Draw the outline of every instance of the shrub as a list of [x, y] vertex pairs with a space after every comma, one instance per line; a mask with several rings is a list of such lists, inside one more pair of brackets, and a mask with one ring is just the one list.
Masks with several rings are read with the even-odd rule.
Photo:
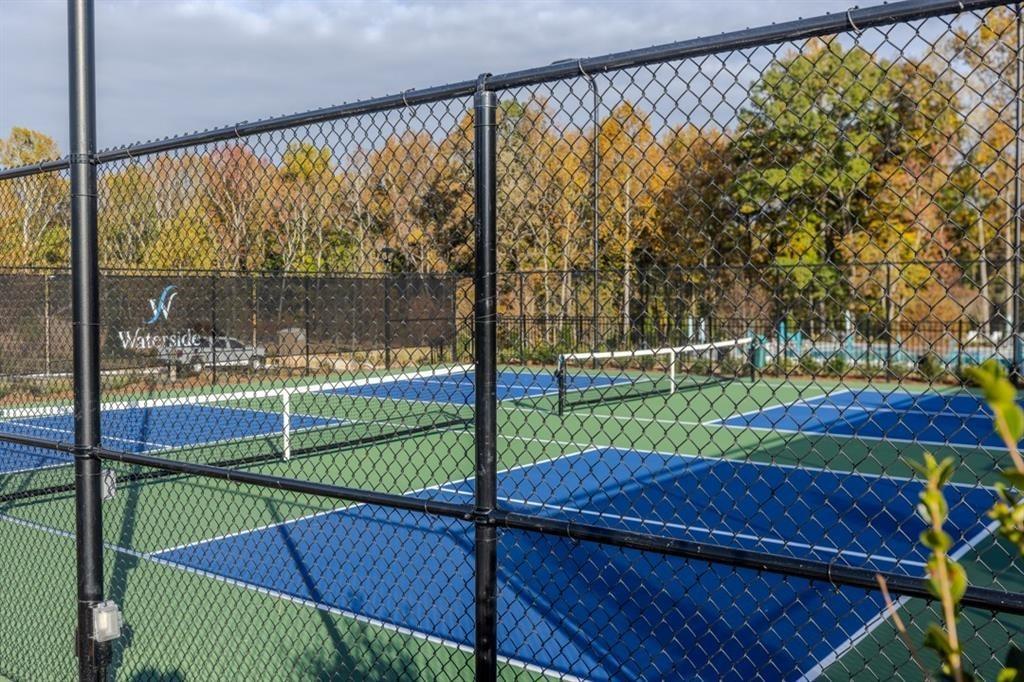
[[932, 351], [920, 357], [917, 363], [917, 372], [925, 379], [929, 381], [936, 381], [942, 378], [946, 372], [946, 368], [945, 364], [939, 356]]

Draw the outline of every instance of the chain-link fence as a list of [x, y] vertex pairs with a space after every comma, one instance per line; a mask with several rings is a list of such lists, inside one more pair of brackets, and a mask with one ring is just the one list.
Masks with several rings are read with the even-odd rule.
[[[97, 153], [97, 170], [99, 443], [76, 448], [73, 288], [67, 160], [0, 172], [0, 629], [0, 675], [31, 680], [72, 678], [82, 649], [111, 679], [849, 679], [920, 679], [936, 662], [922, 645], [924, 628], [942, 614], [925, 581], [930, 566], [917, 504], [925, 485], [908, 464], [928, 451], [953, 457], [957, 468], [947, 488], [949, 551], [970, 578], [959, 616], [959, 645], [970, 668], [992, 680], [1024, 625], [1024, 565], [987, 516], [1009, 454], [964, 370], [994, 357], [1017, 378], [1021, 369], [1021, 18], [1018, 6], [984, 0], [921, 0], [533, 69]], [[76, 567], [81, 580], [86, 530], [101, 531], [102, 596], [124, 612], [120, 636], [105, 644], [76, 633]], [[101, 461], [102, 520], [76, 506], [75, 462]]]

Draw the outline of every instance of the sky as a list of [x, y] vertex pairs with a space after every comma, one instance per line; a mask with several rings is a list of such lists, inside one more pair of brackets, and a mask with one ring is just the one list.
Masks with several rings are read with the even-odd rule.
[[[475, 78], [481, 72], [499, 73], [547, 64], [560, 59], [593, 56], [821, 14], [846, 11], [853, 0], [569, 0], [442, 1], [381, 0], [96, 0], [96, 33], [98, 145], [101, 149], [434, 85]], [[64, 0], [0, 0], [0, 137], [16, 125], [37, 129], [55, 138], [63, 152], [68, 148], [66, 4]]]

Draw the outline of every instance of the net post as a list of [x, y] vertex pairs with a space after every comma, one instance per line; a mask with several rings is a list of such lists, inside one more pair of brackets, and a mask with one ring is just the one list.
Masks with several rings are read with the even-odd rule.
[[555, 374], [556, 380], [557, 390], [558, 416], [564, 416], [566, 397], [566, 378], [565, 365], [566, 359], [564, 354], [561, 354], [557, 357]]
[[93, 451], [100, 443], [99, 323], [99, 279], [97, 229], [97, 202], [94, 49], [94, 9], [92, 0], [69, 0], [68, 4], [71, 214], [71, 250], [73, 321], [75, 454], [75, 490], [77, 605], [76, 644], [79, 680], [94, 682], [105, 679], [109, 644], [97, 642], [94, 633], [93, 608], [103, 601], [103, 575], [101, 463]]
[[677, 351], [673, 348], [669, 348], [669, 377], [670, 383], [669, 390], [669, 394], [672, 395], [676, 392], [676, 366], [678, 359]]
[[282, 444], [283, 458], [285, 461], [290, 460], [292, 448], [291, 449], [292, 421], [291, 417], [292, 413], [291, 397], [292, 399], [292, 390], [287, 388], [282, 391]]
[[496, 93], [486, 89], [487, 73], [480, 77], [474, 98], [475, 242], [475, 466], [476, 513], [475, 536], [475, 630], [474, 647], [476, 680], [496, 681], [497, 673], [497, 529], [491, 516], [497, 507], [497, 474], [496, 322], [497, 288], [496, 250]]

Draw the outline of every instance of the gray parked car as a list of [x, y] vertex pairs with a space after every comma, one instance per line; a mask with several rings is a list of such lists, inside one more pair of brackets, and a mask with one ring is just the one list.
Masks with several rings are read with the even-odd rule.
[[266, 366], [266, 349], [262, 346], [248, 346], [237, 338], [217, 336], [212, 340], [208, 337], [200, 337], [198, 343], [189, 346], [160, 349], [159, 356], [162, 361], [189, 368], [196, 373], [209, 366], [226, 367], [235, 367], [246, 366], [255, 370]]

